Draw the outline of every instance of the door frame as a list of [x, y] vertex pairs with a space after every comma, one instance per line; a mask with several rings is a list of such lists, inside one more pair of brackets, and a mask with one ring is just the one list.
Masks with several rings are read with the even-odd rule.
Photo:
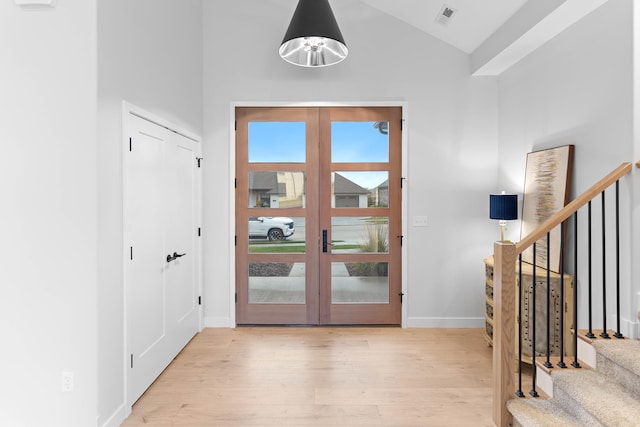
[[[236, 199], [233, 185], [236, 174], [236, 152], [235, 111], [236, 107], [400, 107], [402, 111], [403, 132], [401, 133], [402, 147], [402, 155], [401, 176], [405, 178], [408, 176], [408, 133], [406, 129], [408, 114], [408, 105], [407, 101], [353, 102], [294, 102], [239, 101], [230, 103], [229, 142], [229, 177], [231, 185], [229, 203], [229, 246], [228, 251], [230, 255], [229, 272], [230, 281], [229, 286], [229, 319], [230, 327], [236, 327], [236, 280], [235, 267], [236, 263], [235, 248], [236, 213], [235, 205]], [[404, 295], [401, 310], [401, 327], [406, 327], [408, 314], [408, 304], [411, 296], [407, 294], [408, 282], [407, 251], [409, 243], [407, 238], [407, 220], [408, 204], [406, 187], [408, 181], [404, 180], [401, 208], [402, 234], [405, 238], [401, 250], [401, 291]]]
[[[176, 133], [195, 142], [197, 148], [196, 153], [198, 157], [202, 157], [202, 139], [197, 135], [171, 122], [123, 99], [122, 104], [122, 143], [121, 164], [123, 207], [122, 213], [123, 229], [122, 253], [123, 307], [123, 377], [125, 413], [125, 417], [131, 413], [132, 407], [129, 403], [129, 357], [130, 351], [128, 341], [127, 294], [127, 285], [126, 267], [130, 257], [129, 249], [130, 233], [126, 223], [126, 216], [129, 208], [126, 201], [126, 185], [127, 181], [125, 164], [127, 152], [124, 147], [128, 146], [131, 130], [128, 124], [129, 115], [133, 115]], [[202, 239], [196, 239], [194, 260], [195, 264], [195, 277], [197, 293], [202, 296]], [[195, 222], [202, 225], [202, 173], [197, 173], [195, 179], [196, 204], [195, 209]], [[198, 305], [198, 332], [203, 331], [203, 305]]]

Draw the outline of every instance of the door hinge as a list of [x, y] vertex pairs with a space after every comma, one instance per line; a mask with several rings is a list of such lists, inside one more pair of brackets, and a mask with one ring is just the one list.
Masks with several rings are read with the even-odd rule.
[[203, 297], [199, 296], [198, 299], [198, 305], [202, 305], [201, 298]]
[[133, 248], [131, 245], [130, 250], [130, 260], [133, 260]]
[[129, 141], [129, 150], [131, 153], [132, 149], [132, 139], [130, 136]]
[[198, 237], [201, 237], [201, 229], [199, 226], [197, 232], [198, 233]]
[[130, 356], [130, 365], [132, 369], [133, 367], [133, 363], [134, 365], [133, 359], [134, 361], [134, 356], [132, 353]]
[[398, 235], [400, 236], [396, 236], [400, 239], [400, 244], [402, 247], [403, 243], [403, 240], [404, 236], [402, 235]]
[[234, 181], [234, 189], [237, 188], [237, 178], [235, 178]]
[[234, 123], [234, 130], [238, 131], [237, 130], [237, 120], [235, 120]]
[[203, 157], [196, 157], [197, 163], [197, 167], [200, 168], [201, 166], [201, 160], [203, 160]]
[[234, 236], [234, 246], [237, 246], [237, 236], [238, 235]]
[[400, 186], [401, 190], [403, 188], [404, 182], [406, 179], [405, 177], [401, 177], [400, 180]]
[[404, 119], [400, 119], [400, 130], [403, 131], [403, 127]]
[[236, 291], [235, 296], [235, 302], [237, 305], [238, 299], [238, 295]]
[[399, 293], [400, 298], [400, 302], [401, 304], [403, 303], [403, 299], [404, 293], [400, 292], [402, 293]]

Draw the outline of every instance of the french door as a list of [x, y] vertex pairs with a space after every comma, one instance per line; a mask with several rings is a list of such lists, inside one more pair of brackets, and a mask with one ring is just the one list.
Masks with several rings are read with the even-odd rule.
[[401, 321], [401, 107], [282, 107], [264, 108], [236, 108], [236, 324], [302, 324], [309, 325], [374, 324], [398, 325]]

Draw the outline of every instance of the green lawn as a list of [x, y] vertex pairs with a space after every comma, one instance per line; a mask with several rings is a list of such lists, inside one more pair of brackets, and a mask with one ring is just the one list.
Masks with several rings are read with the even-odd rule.
[[[267, 243], [250, 243], [249, 248], [249, 253], [305, 253], [305, 245], [302, 241], [294, 242], [285, 241], [276, 243], [271, 242]], [[360, 246], [356, 244], [346, 244], [332, 243], [333, 250], [358, 249]]]

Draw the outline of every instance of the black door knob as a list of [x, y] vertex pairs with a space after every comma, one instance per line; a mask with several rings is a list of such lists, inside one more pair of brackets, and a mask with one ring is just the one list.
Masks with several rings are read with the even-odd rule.
[[186, 255], [186, 253], [180, 254], [179, 254], [176, 252], [174, 252], [173, 255], [167, 255], [166, 259], [168, 263]]

